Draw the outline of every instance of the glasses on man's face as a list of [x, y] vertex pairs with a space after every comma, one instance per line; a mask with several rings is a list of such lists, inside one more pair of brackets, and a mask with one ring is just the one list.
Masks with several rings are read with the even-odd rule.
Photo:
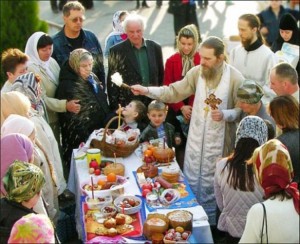
[[85, 19], [84, 15], [83, 17], [76, 17], [71, 19], [71, 20], [73, 23], [77, 23], [78, 21], [82, 23]]

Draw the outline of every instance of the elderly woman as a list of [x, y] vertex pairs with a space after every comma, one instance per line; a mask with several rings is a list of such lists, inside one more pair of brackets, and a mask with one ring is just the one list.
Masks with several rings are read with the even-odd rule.
[[17, 221], [15, 223], [12, 228], [8, 242], [9, 243], [55, 243], [55, 234], [53, 225], [48, 217], [42, 214], [35, 214], [31, 213], [24, 216]]
[[4, 136], [9, 135], [14, 133], [18, 133], [22, 134], [26, 136], [33, 142], [34, 146], [34, 164], [40, 168], [43, 172], [45, 176], [46, 183], [42, 191], [42, 195], [43, 199], [46, 203], [46, 207], [49, 215], [52, 221], [56, 222], [58, 215], [58, 208], [59, 210], [57, 195], [58, 194], [57, 190], [56, 175], [52, 163], [49, 159], [45, 150], [43, 147], [35, 137], [35, 126], [33, 122], [29, 119], [25, 117], [15, 114], [10, 114], [6, 119], [1, 127], [1, 135]]
[[3, 179], [4, 187], [7, 193], [6, 197], [0, 199], [1, 206], [0, 211], [0, 243], [7, 243], [10, 235], [11, 230], [16, 221], [17, 221], [24, 216], [30, 213], [36, 213], [33, 208], [39, 200], [42, 188], [45, 182], [44, 176], [42, 172], [38, 167], [33, 164], [16, 160], [12, 164], [8, 169]]
[[239, 243], [299, 243], [299, 191], [297, 188], [297, 183], [292, 182], [293, 174], [293, 168], [289, 154], [285, 146], [278, 139], [273, 139], [256, 149], [251, 159], [256, 177], [264, 191], [264, 195], [266, 200], [262, 203], [258, 203], [252, 206], [247, 215], [247, 220], [244, 232]]
[[66, 190], [66, 182], [64, 178], [62, 163], [59, 150], [58, 144], [51, 128], [44, 118], [43, 116], [44, 112], [44, 102], [41, 96], [41, 91], [40, 80], [31, 72], [18, 77], [12, 87], [12, 90], [15, 90], [21, 92], [29, 98], [31, 105], [30, 112], [30, 120], [34, 122], [36, 131], [36, 137], [45, 150], [49, 160], [53, 163], [53, 167], [57, 178], [58, 188], [58, 193], [60, 200], [64, 200], [73, 198], [72, 194]]
[[[33, 149], [33, 144], [28, 137], [18, 133], [14, 133], [6, 136], [2, 136], [1, 139], [1, 193], [5, 195], [6, 193], [2, 183], [2, 179], [10, 165], [16, 160], [18, 160], [26, 162], [33, 162], [34, 158]], [[12, 152], [12, 148], [14, 149]]]
[[43, 32], [36, 32], [31, 35], [26, 44], [25, 53], [29, 56], [28, 67], [28, 71], [30, 71], [37, 75], [39, 75], [42, 81], [41, 85], [42, 89], [42, 97], [46, 105], [47, 112], [50, 125], [58, 142], [60, 141], [60, 134], [58, 117], [57, 112], [64, 112], [68, 111], [70, 112], [77, 113], [80, 109], [80, 105], [78, 104], [78, 100], [69, 100], [64, 99], [60, 100], [55, 98], [55, 93], [58, 86], [60, 68], [56, 60], [51, 57], [53, 50], [53, 42], [50, 36]]
[[63, 155], [66, 164], [69, 165], [71, 160], [72, 150], [80, 145], [81, 142], [85, 142], [93, 131], [93, 130], [105, 127], [110, 110], [108, 105], [107, 98], [102, 85], [96, 75], [91, 71], [94, 63], [91, 53], [84, 49], [76, 49], [71, 52], [69, 59], [61, 68], [59, 85], [57, 91], [56, 97], [59, 99], [64, 99], [71, 100], [75, 98], [80, 100], [81, 110], [77, 115], [69, 112], [61, 113], [59, 114], [62, 136]]
[[226, 243], [238, 243], [243, 233], [246, 222], [247, 213], [251, 206], [263, 200], [263, 191], [256, 179], [251, 165], [247, 165], [247, 162], [251, 157], [255, 149], [267, 141], [268, 133], [268, 128], [264, 121], [259, 116], [246, 116], [240, 123], [236, 133], [235, 149], [233, 153], [228, 157], [217, 162], [214, 181], [214, 190], [217, 204], [221, 212], [218, 222], [218, 229], [222, 231], [226, 232]]

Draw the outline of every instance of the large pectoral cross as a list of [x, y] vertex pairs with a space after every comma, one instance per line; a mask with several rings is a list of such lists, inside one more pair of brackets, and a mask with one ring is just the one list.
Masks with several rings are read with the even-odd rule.
[[210, 94], [209, 97], [204, 100], [204, 102], [208, 105], [204, 107], [205, 112], [205, 117], [206, 117], [211, 107], [212, 111], [213, 110], [219, 109], [218, 108], [217, 104], [218, 105], [222, 103], [222, 100], [218, 98], [215, 98], [217, 97], [213, 94]]

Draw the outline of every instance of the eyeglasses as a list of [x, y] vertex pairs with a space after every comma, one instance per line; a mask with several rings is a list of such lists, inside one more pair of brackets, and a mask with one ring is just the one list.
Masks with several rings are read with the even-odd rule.
[[82, 23], [85, 19], [84, 15], [83, 17], [76, 17], [70, 20], [74, 23], [77, 23], [78, 21]]

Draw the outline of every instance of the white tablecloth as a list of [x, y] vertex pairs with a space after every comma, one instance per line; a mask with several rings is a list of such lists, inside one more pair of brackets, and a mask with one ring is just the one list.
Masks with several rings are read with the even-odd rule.
[[[88, 171], [87, 163], [86, 158], [78, 160], [74, 160], [74, 156], [72, 158], [69, 177], [68, 182], [68, 189], [75, 194], [76, 202], [76, 211], [75, 215], [76, 219], [76, 227], [78, 234], [79, 238], [82, 239], [82, 228], [80, 218], [80, 206], [81, 186], [83, 182], [89, 180], [91, 176]], [[208, 221], [207, 220], [207, 216], [202, 206], [199, 205], [188, 209], [190, 211], [194, 214], [193, 230], [193, 234], [190, 239], [191, 243], [213, 243], [212, 237]], [[129, 183], [125, 185], [124, 193], [135, 195], [141, 195], [140, 191], [136, 183], [133, 173], [138, 167], [142, 165], [142, 160], [134, 153], [126, 158], [118, 158], [115, 160], [119, 163], [123, 163], [125, 167], [125, 175], [128, 179]], [[166, 213], [172, 210], [164, 210], [160, 209], [159, 212]], [[73, 156], [76, 155], [77, 149], [73, 150]], [[111, 158], [107, 158], [101, 157], [104, 159], [112, 160]], [[147, 214], [147, 207], [146, 212]]]

